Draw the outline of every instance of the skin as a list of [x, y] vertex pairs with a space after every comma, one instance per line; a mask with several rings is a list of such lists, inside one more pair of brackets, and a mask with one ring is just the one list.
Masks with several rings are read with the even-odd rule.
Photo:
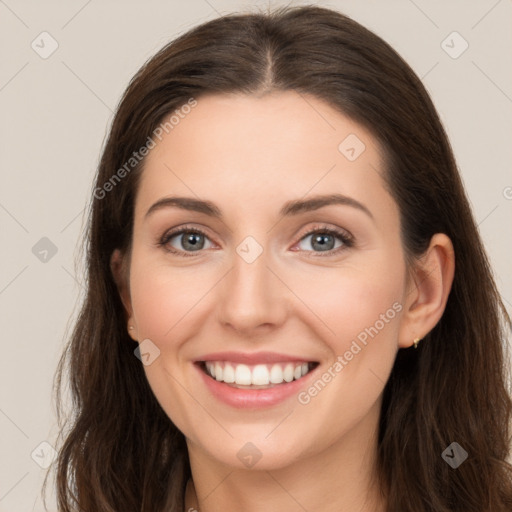
[[[115, 250], [111, 265], [132, 327], [129, 334], [138, 342], [150, 338], [161, 354], [144, 369], [154, 394], [171, 420], [186, 436], [193, 480], [187, 488], [186, 509], [193, 507], [203, 512], [242, 510], [253, 512], [272, 510], [295, 511], [299, 509], [344, 512], [385, 510], [375, 479], [376, 437], [383, 390], [399, 348], [411, 347], [414, 339], [423, 337], [436, 325], [444, 310], [454, 273], [453, 246], [444, 234], [435, 234], [426, 253], [408, 269], [400, 237], [399, 207], [384, 186], [384, 170], [377, 142], [366, 129], [344, 116], [319, 99], [293, 92], [281, 92], [263, 96], [211, 95], [199, 98], [197, 106], [148, 154], [136, 199], [132, 250], [129, 258]], [[318, 377], [350, 348], [352, 341], [397, 303], [402, 308], [307, 405], [300, 404], [296, 395], [274, 406], [256, 411], [233, 408], [211, 397], [191, 361], [208, 352], [230, 350], [244, 352], [272, 351], [295, 355], [320, 363]], [[157, 243], [168, 230], [183, 225], [202, 228], [207, 234], [203, 249], [189, 257], [170, 253]], [[334, 192], [349, 196], [366, 206], [373, 217], [350, 205], [329, 205], [317, 210], [281, 218], [278, 212], [285, 202]], [[146, 217], [147, 210], [157, 201], [170, 194], [212, 200], [223, 212], [222, 221], [201, 213], [171, 207], [158, 209]], [[326, 256], [305, 233], [317, 225], [349, 231], [355, 244]], [[264, 251], [253, 263], [247, 263], [235, 250], [248, 235], [254, 238]], [[352, 162], [337, 147], [350, 134], [355, 134], [367, 148]], [[249, 441], [263, 454], [257, 464], [248, 469], [236, 454]], [[180, 234], [166, 245], [186, 253]]]

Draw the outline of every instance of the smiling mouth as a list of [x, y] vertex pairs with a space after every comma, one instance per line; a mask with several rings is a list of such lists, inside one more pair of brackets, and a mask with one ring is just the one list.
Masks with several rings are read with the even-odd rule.
[[308, 374], [318, 366], [319, 362], [288, 362], [269, 364], [262, 364], [250, 365], [234, 363], [227, 361], [198, 361], [197, 363], [204, 373], [214, 380], [225, 383], [231, 387], [242, 389], [265, 389], [283, 385], [302, 378]]

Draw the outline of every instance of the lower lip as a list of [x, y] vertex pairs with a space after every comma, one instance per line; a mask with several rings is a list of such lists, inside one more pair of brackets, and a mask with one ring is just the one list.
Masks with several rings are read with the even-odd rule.
[[307, 374], [299, 379], [288, 383], [278, 384], [271, 388], [261, 389], [242, 389], [233, 387], [223, 382], [217, 381], [205, 373], [199, 365], [193, 364], [196, 368], [207, 387], [214, 396], [221, 401], [235, 408], [263, 408], [272, 406], [282, 402], [294, 395], [297, 395], [305, 386], [311, 375], [315, 372], [318, 367], [313, 369]]

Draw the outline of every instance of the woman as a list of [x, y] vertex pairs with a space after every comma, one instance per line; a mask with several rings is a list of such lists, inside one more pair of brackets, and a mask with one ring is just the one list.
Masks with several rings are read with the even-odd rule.
[[269, 14], [230, 15], [203, 24], [168, 44], [135, 75], [119, 105], [100, 163], [92, 200], [88, 242], [88, 293], [66, 354], [59, 365], [58, 384], [68, 368], [76, 414], [64, 435], [56, 472], [60, 511], [304, 510], [313, 511], [507, 511], [512, 507], [511, 467], [508, 463], [511, 405], [503, 346], [510, 323], [493, 280], [444, 129], [424, 87], [408, 65], [384, 41], [354, 21], [334, 11], [314, 6], [277, 10]]

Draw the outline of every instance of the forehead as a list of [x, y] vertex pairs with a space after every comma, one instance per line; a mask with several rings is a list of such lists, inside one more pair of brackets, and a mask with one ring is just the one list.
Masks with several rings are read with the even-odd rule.
[[136, 209], [145, 211], [155, 201], [167, 193], [190, 195], [226, 202], [226, 207], [262, 207], [275, 201], [276, 209], [283, 201], [311, 194], [340, 192], [363, 202], [381, 203], [388, 194], [382, 178], [383, 168], [380, 147], [375, 139], [365, 128], [346, 117], [318, 98], [287, 90], [260, 97], [237, 94], [210, 95], [198, 98], [197, 105], [181, 116], [161, 138], [147, 156], [139, 188]]

